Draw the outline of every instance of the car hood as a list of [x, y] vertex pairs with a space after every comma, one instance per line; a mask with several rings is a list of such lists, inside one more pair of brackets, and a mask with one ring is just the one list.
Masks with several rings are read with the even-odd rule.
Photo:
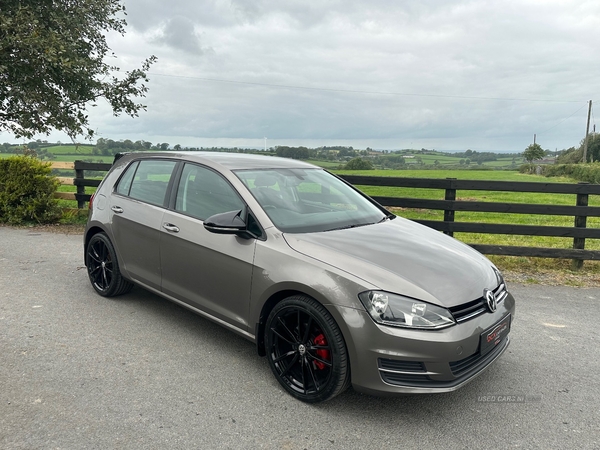
[[492, 264], [488, 259], [468, 246], [435, 230], [405, 219], [397, 218], [382, 223], [354, 228], [322, 232], [299, 234], [284, 233], [284, 237], [289, 246], [296, 251], [340, 269], [364, 280], [380, 289], [448, 307], [455, 306], [481, 297], [485, 288], [492, 289], [497, 286], [498, 280]]

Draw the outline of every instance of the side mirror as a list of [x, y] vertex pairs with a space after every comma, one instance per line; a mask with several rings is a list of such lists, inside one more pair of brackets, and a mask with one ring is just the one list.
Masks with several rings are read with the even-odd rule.
[[210, 232], [217, 234], [236, 234], [242, 237], [246, 237], [247, 233], [247, 227], [245, 221], [241, 218], [242, 210], [238, 210], [212, 215], [204, 221], [204, 228]]

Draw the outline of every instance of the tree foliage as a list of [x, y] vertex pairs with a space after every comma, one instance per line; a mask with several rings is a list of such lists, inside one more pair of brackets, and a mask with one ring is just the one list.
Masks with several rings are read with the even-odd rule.
[[583, 147], [576, 148], [571, 146], [570, 148], [562, 151], [558, 156], [555, 163], [558, 164], [575, 164], [581, 162], [583, 153]]
[[280, 157], [290, 158], [295, 159], [308, 159], [310, 156], [309, 149], [305, 147], [296, 147], [280, 146], [276, 146], [276, 155]]
[[[585, 138], [581, 140], [579, 147], [574, 147], [561, 151], [556, 161], [557, 164], [574, 164], [581, 163], [583, 159], [583, 150]], [[600, 134], [592, 133], [588, 137], [588, 143], [586, 157], [587, 162], [595, 162], [600, 161]]]
[[344, 169], [349, 170], [373, 170], [373, 166], [371, 162], [367, 160], [365, 160], [359, 157], [358, 157], [351, 159], [344, 167]]
[[528, 163], [532, 163], [535, 160], [539, 160], [544, 158], [545, 152], [539, 144], [535, 143], [528, 146], [523, 153], [523, 157]]
[[107, 44], [105, 35], [109, 32], [125, 33], [125, 20], [119, 16], [126, 10], [119, 0], [2, 0], [0, 15], [0, 131], [10, 131], [18, 137], [30, 138], [37, 133], [47, 134], [53, 129], [62, 130], [72, 137], [83, 134], [92, 137], [93, 131], [89, 125], [86, 107], [102, 97], [108, 101], [115, 116], [124, 113], [133, 117], [146, 107], [136, 101], [136, 97], [144, 97], [148, 89], [143, 82], [148, 82], [146, 72], [156, 59], [153, 55], [142, 63], [142, 67], [121, 74], [118, 67], [108, 64], [105, 60], [109, 54], [114, 57]]
[[[600, 134], [593, 133], [588, 136], [588, 141], [587, 152], [586, 156], [587, 162], [595, 162], [600, 161]], [[583, 141], [582, 140], [581, 148], [583, 149], [583, 145]], [[583, 150], [582, 151], [583, 156]]]

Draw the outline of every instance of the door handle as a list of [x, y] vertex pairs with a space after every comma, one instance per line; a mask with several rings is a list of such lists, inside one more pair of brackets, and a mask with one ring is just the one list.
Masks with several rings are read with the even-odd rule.
[[120, 214], [124, 212], [124, 211], [121, 207], [117, 206], [112, 206], [111, 209], [114, 212], [118, 214]]
[[176, 226], [170, 223], [163, 223], [163, 228], [168, 231], [176, 233], [180, 231], [180, 229]]

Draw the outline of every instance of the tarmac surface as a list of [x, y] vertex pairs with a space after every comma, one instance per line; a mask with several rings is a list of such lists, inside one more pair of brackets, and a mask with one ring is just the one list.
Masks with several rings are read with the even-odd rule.
[[506, 353], [485, 373], [456, 393], [382, 398], [361, 395], [351, 390], [322, 405], [306, 405], [285, 394], [271, 374], [266, 359], [259, 357], [251, 343], [209, 321], [140, 288], [115, 299], [101, 298], [91, 288], [83, 264], [82, 236], [0, 227], [0, 449], [296, 449], [413, 448], [474, 449], [514, 448], [535, 449], [600, 449], [600, 289], [514, 284], [508, 286], [517, 300], [517, 311], [511, 333], [512, 342]]

